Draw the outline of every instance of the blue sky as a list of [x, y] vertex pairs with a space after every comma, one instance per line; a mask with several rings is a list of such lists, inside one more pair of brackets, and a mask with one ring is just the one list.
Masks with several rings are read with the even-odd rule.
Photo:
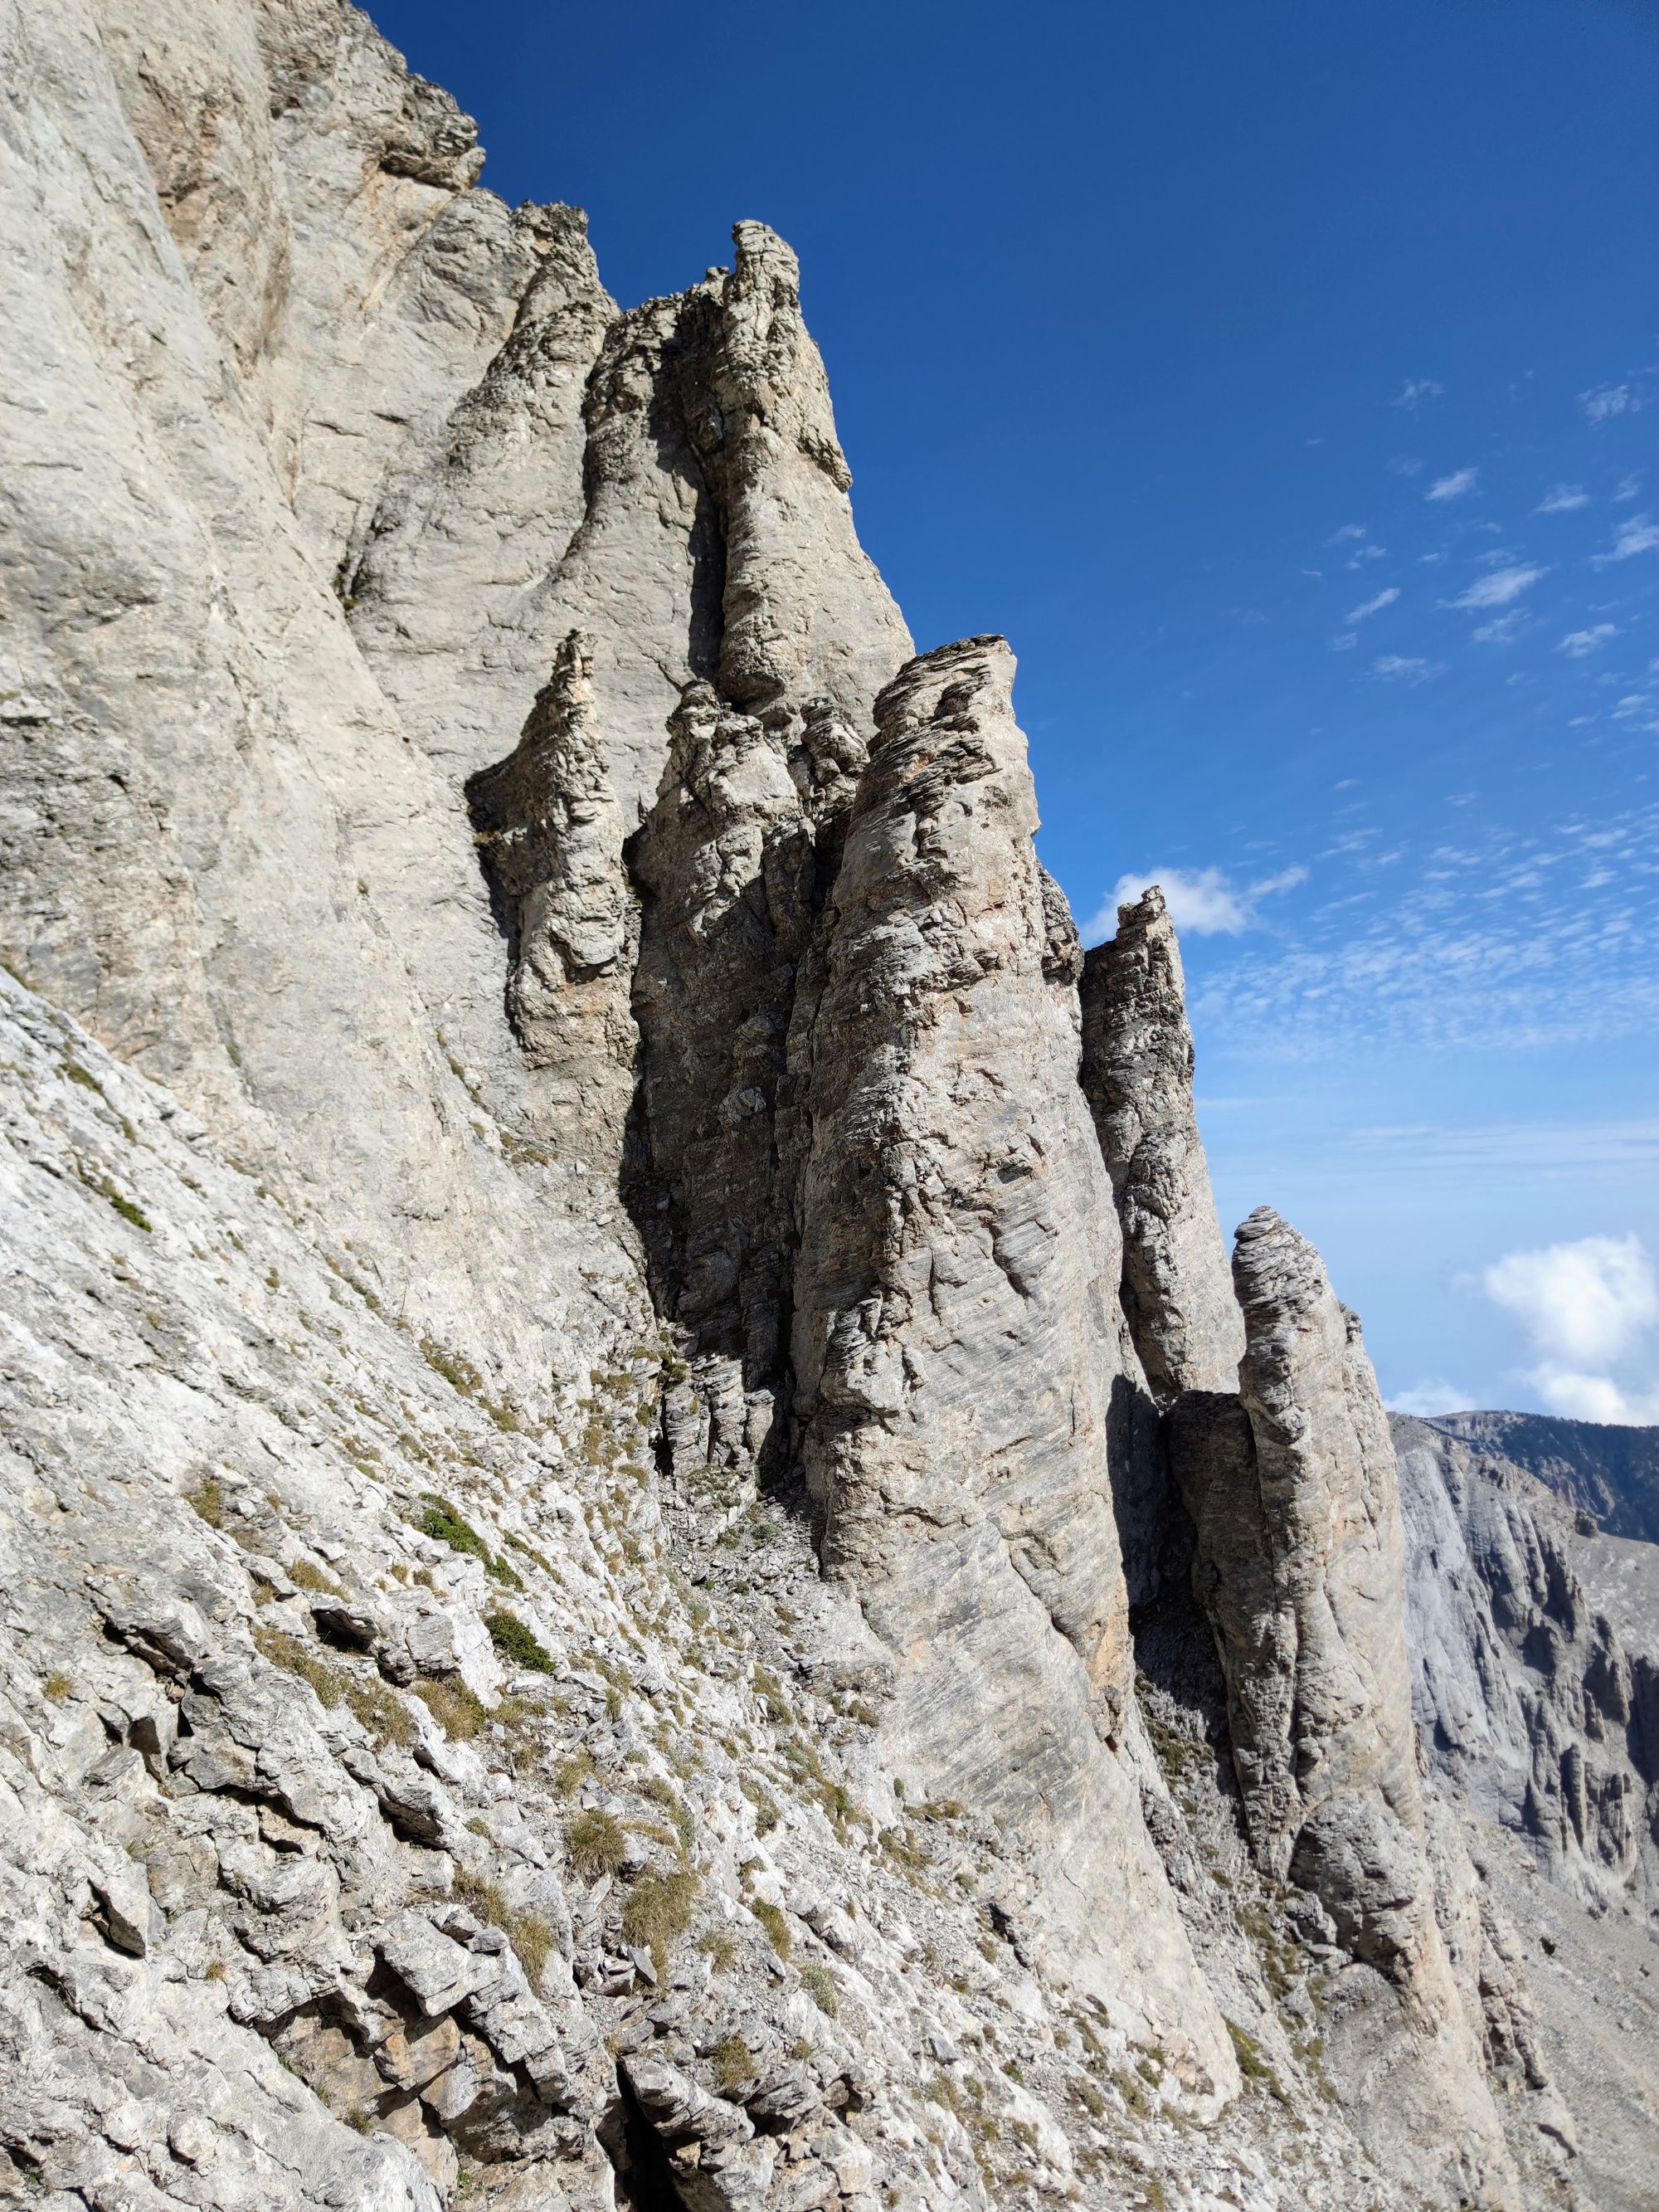
[[514, 0], [388, 0], [380, 27], [479, 117], [497, 191], [585, 204], [606, 283], [624, 302], [679, 288], [728, 253], [732, 220], [766, 219], [801, 252], [808, 316], [828, 362], [861, 532], [923, 646], [994, 629], [1014, 643], [1051, 866], [1085, 922], [1148, 869], [1175, 878], [1200, 1054], [1200, 1103], [1224, 1226], [1271, 1201], [1321, 1244], [1340, 1293], [1361, 1311], [1386, 1393], [1409, 1404], [1510, 1404], [1659, 1421], [1659, 514], [1658, 18], [1646, 0], [1281, 0], [1277, 7], [900, 4], [689, 9], [638, 0], [572, 11]]

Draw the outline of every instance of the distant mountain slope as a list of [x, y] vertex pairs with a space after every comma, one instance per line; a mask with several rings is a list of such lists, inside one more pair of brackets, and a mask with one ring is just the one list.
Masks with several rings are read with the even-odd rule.
[[1484, 1452], [1493, 1454], [1527, 1471], [1563, 1497], [1592, 1512], [1607, 1534], [1659, 1543], [1659, 1428], [1608, 1425], [1522, 1413], [1483, 1411], [1440, 1416], [1429, 1425]]

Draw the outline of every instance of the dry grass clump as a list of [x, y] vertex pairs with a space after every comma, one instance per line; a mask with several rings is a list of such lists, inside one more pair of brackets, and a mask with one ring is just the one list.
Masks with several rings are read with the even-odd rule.
[[539, 1989], [541, 1976], [552, 1947], [552, 1931], [546, 1921], [538, 1915], [510, 1905], [502, 1888], [492, 1880], [464, 1869], [458, 1871], [454, 1882], [455, 1893], [481, 1921], [501, 1929], [507, 1936], [533, 1989]]
[[778, 1956], [787, 1960], [793, 1948], [793, 1935], [787, 1915], [779, 1905], [765, 1900], [757, 1900], [750, 1908], [754, 1917], [763, 1928]]
[[820, 2011], [831, 2019], [837, 2018], [840, 2009], [838, 1988], [833, 1975], [828, 1968], [819, 1961], [806, 1961], [799, 1969], [802, 1984]]
[[421, 1698], [451, 1741], [469, 1741], [478, 1734], [487, 1717], [487, 1710], [477, 1694], [458, 1676], [420, 1681], [415, 1685], [415, 1694]]
[[681, 1868], [670, 1872], [650, 1870], [641, 1875], [630, 1891], [623, 1908], [623, 1932], [629, 1944], [650, 1949], [659, 1977], [666, 1977], [669, 1947], [688, 1929], [702, 1882], [696, 1873]]
[[404, 1703], [382, 1684], [377, 1682], [368, 1686], [348, 1684], [344, 1691], [344, 1703], [378, 1741], [406, 1747], [415, 1738], [414, 1721]]
[[275, 1667], [309, 1684], [324, 1708], [333, 1709], [342, 1703], [346, 1689], [338, 1674], [297, 1638], [262, 1624], [254, 1628], [253, 1641], [264, 1657]]
[[339, 1596], [343, 1594], [339, 1583], [331, 1576], [307, 1559], [301, 1558], [288, 1571], [289, 1579], [300, 1589]]
[[627, 1855], [627, 1838], [621, 1825], [613, 1815], [599, 1809], [583, 1813], [570, 1823], [566, 1832], [566, 1848], [574, 1866], [589, 1882], [619, 1870]]

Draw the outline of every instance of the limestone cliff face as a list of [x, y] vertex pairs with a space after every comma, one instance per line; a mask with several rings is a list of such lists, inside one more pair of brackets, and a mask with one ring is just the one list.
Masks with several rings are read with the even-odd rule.
[[[1246, 1334], [1237, 1399], [1199, 1393], [1176, 1403], [1170, 1458], [1194, 1527], [1194, 1591], [1212, 1628], [1226, 1683], [1231, 1751], [1252, 1846], [1265, 1868], [1317, 1897], [1345, 1950], [1400, 1990], [1422, 2033], [1398, 2035], [1389, 2095], [1431, 2171], [1451, 2154], [1451, 2130], [1461, 2125], [1475, 2167], [1502, 2174], [1501, 2131], [1484, 2087], [1478, 2044], [1478, 1987], [1457, 1990], [1437, 1911], [1448, 1885], [1433, 1879], [1418, 1763], [1405, 1636], [1404, 1548], [1394, 1449], [1357, 1318], [1338, 1304], [1316, 1252], [1270, 1209], [1257, 1209], [1238, 1230], [1233, 1273]], [[1391, 2010], [1380, 1994], [1358, 1990], [1339, 2032], [1371, 2038]]]
[[1316, 1252], [1265, 1207], [1240, 1228], [1234, 1270], [1247, 1334], [1237, 1415], [1221, 1425], [1224, 1445], [1210, 1462], [1175, 1455], [1198, 1534], [1196, 1576], [1229, 1671], [1235, 1752], [1255, 1847], [1277, 1874], [1297, 1870], [1332, 1911], [1358, 1954], [1407, 1975], [1423, 1945], [1426, 1887], [1411, 1860], [1422, 1835], [1404, 1635], [1403, 1547], [1392, 1447], [1356, 1320], [1338, 1304]]
[[[1405, 1566], [1389, 1443], [1361, 1347], [1309, 1247], [1254, 1216], [1229, 1287], [1195, 1122], [1177, 945], [1152, 896], [1089, 961], [1032, 845], [1037, 816], [1003, 641], [980, 637], [921, 656], [854, 532], [847, 469], [790, 249], [760, 222], [738, 223], [733, 261], [673, 296], [619, 310], [570, 207], [507, 207], [482, 188], [476, 128], [340, 0], [27, 0], [0, 15], [7, 503], [0, 520], [0, 2202], [429, 2212], [483, 2188], [505, 2212], [804, 2212], [1055, 2202], [1310, 2207], [1571, 2202], [1574, 2125], [1553, 2074], [1615, 2147], [1595, 2168], [1602, 2212], [1652, 2151], [1638, 2088], [1598, 2104], [1587, 2031], [1528, 1978], [1526, 1850], [1537, 1847], [1577, 1987], [1605, 1988], [1636, 2052], [1637, 1970], [1587, 1912], [1648, 1899], [1655, 1718], [1641, 1639], [1541, 1521], [1446, 1454], [1408, 1479]], [[1422, 1566], [1461, 1545], [1459, 1602]]]
[[1013, 660], [1001, 640], [978, 639], [922, 657], [880, 696], [870, 762], [854, 798], [830, 915], [823, 990], [805, 1010], [795, 1050], [811, 1062], [793, 1335], [805, 1481], [825, 1516], [822, 1552], [830, 1574], [850, 1581], [898, 1666], [890, 1752], [909, 1786], [952, 1798], [970, 1793], [1030, 1838], [1048, 1936], [1075, 1979], [1140, 2011], [1214, 2077], [1228, 2078], [1224, 2041], [1135, 1814], [1133, 1778], [1120, 1757], [1132, 1699], [1133, 1656], [1111, 1502], [1111, 1458], [1129, 1449], [1133, 1399], [1144, 1386], [1115, 1300], [1120, 1259], [1109, 1185], [1078, 1083], [1077, 939], [1052, 927], [1034, 846], [1036, 802], [1010, 700]]
[[1124, 1238], [1122, 1303], [1150, 1387], [1165, 1406], [1183, 1390], [1235, 1391], [1243, 1335], [1194, 1110], [1192, 1037], [1185, 1013], [1184, 980], [1176, 935], [1157, 885], [1120, 910], [1116, 936], [1086, 954], [1082, 977], [1083, 1079], [1111, 1181]]
[[1431, 1425], [1396, 1418], [1394, 1425], [1411, 1541], [1407, 1595], [1418, 1708], [1431, 1761], [1534, 1845], [1559, 1882], [1599, 1905], [1652, 1895], [1658, 1870], [1659, 1656], [1652, 1614], [1651, 1547], [1602, 1535], [1589, 1516], [1554, 1498], [1525, 1469], [1448, 1437]]

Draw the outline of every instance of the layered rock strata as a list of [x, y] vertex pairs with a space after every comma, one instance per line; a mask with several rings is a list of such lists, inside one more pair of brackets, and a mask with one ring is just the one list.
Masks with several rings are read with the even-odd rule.
[[1185, 1390], [1236, 1390], [1244, 1337], [1197, 1126], [1193, 1095], [1194, 1054], [1178, 944], [1158, 886], [1152, 885], [1138, 900], [1119, 908], [1116, 935], [1085, 954], [1081, 981], [1083, 1028], [1082, 1076], [1118, 1209], [1123, 1243], [1122, 1304], [1149, 1385], [1162, 1406]]
[[1465, 1936], [1471, 1969], [1459, 1991], [1441, 1922], [1456, 1893], [1458, 1844], [1441, 1844], [1449, 1867], [1437, 1887], [1419, 1774], [1404, 1630], [1404, 1557], [1398, 1484], [1389, 1429], [1357, 1318], [1338, 1303], [1315, 1250], [1270, 1209], [1260, 1208], [1238, 1230], [1232, 1270], [1246, 1334], [1237, 1399], [1194, 1392], [1176, 1403], [1170, 1458], [1194, 1529], [1193, 1588], [1214, 1634], [1226, 1683], [1230, 1747], [1252, 1846], [1263, 1867], [1317, 1898], [1345, 1950], [1395, 1986], [1410, 2008], [1404, 2024], [1363, 1990], [1342, 2028], [1358, 2041], [1393, 2043], [1390, 2097], [1425, 2171], [1443, 2180], [1448, 2166], [1482, 2191], [1504, 2197], [1514, 2185], [1479, 2057], [1478, 1940]]
[[805, 1012], [811, 1123], [799, 1198], [803, 1238], [794, 1285], [794, 1358], [806, 1483], [823, 1513], [825, 1570], [853, 1585], [898, 1667], [887, 1741], [898, 1774], [933, 1795], [973, 1794], [1026, 1835], [1052, 1950], [1081, 1985], [1146, 2014], [1219, 2084], [1232, 2070], [1152, 1852], [1138, 1847], [1133, 1779], [1121, 1757], [1133, 1693], [1127, 1602], [1112, 1513], [1110, 1461], [1128, 1450], [1134, 1397], [1145, 1388], [1113, 1296], [1121, 1263], [1109, 1187], [1077, 1080], [1079, 945], [1068, 922], [1055, 929], [1032, 842], [1037, 819], [1023, 739], [1012, 714], [1012, 657], [1000, 639], [977, 639], [921, 657], [880, 696], [870, 763], [855, 794], [829, 915], [823, 989]]
[[[484, 2187], [500, 2206], [780, 2212], [1060, 2200], [1325, 2206], [1499, 2200], [1512, 2183], [1478, 2064], [1499, 2085], [1522, 2189], [1559, 2202], [1572, 2135], [1539, 2051], [1586, 2040], [1531, 2011], [1519, 1942], [1495, 1902], [1524, 1837], [1549, 1875], [1606, 1907], [1642, 1895], [1645, 1676], [1560, 1575], [1470, 1538], [1486, 1600], [1437, 1622], [1438, 1683], [1514, 1682], [1501, 1727], [1547, 1738], [1518, 1817], [1474, 1729], [1424, 1786], [1404, 1705], [1394, 1479], [1367, 1368], [1311, 1253], [1275, 1223], [1253, 1228], [1230, 1301], [1197, 1139], [1177, 948], [1152, 899], [1089, 963], [1032, 844], [1036, 813], [1001, 641], [973, 639], [921, 658], [854, 532], [847, 470], [788, 248], [741, 222], [732, 268], [623, 312], [604, 292], [577, 210], [495, 201], [470, 122], [338, 0], [68, 0], [6, 15], [0, 209], [9, 266], [3, 845], [3, 1631], [0, 2191], [55, 2205], [420, 2208]], [[1194, 1622], [1158, 1682], [1132, 1598], [1176, 1607], [1195, 1552], [1223, 1681]], [[1645, 2139], [1632, 2104], [1601, 2197]], [[1580, 1911], [1572, 1955], [1614, 1960]]]

